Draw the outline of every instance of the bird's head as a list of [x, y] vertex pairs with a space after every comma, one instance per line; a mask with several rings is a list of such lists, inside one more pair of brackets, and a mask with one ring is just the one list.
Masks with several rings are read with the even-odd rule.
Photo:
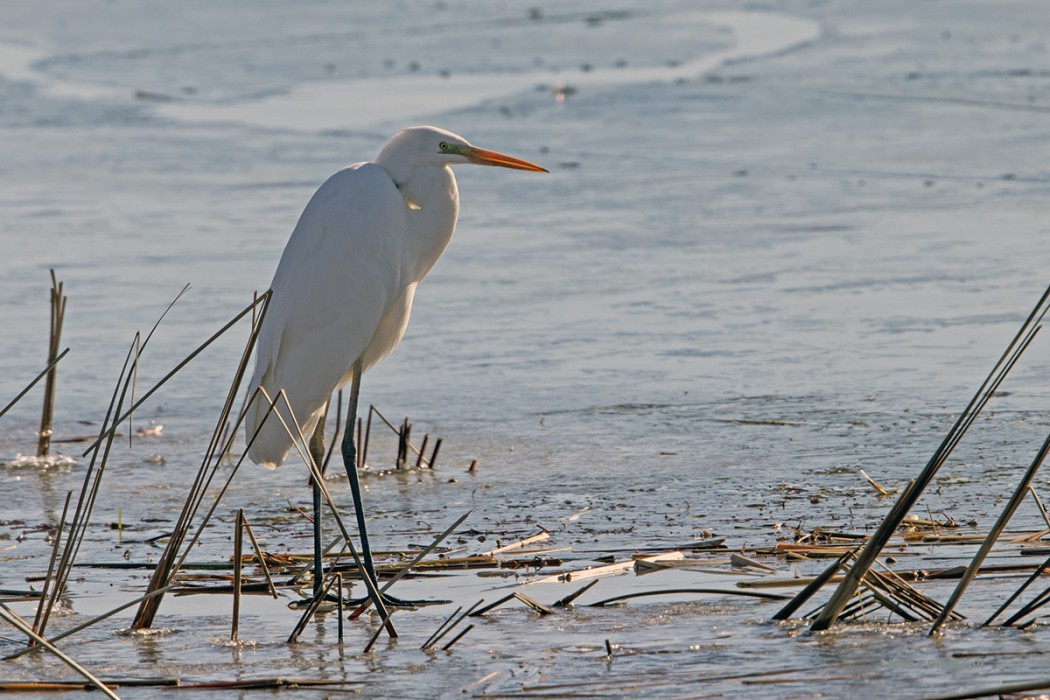
[[448, 166], [460, 164], [486, 165], [539, 172], [549, 172], [543, 168], [528, 161], [474, 146], [461, 136], [433, 126], [418, 126], [404, 129], [395, 134], [384, 146], [376, 160], [381, 165], [398, 169], [425, 166]]

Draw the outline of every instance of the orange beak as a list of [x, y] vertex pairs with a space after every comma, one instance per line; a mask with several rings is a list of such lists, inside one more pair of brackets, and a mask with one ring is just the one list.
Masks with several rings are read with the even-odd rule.
[[550, 172], [544, 168], [524, 160], [482, 148], [472, 147], [463, 154], [472, 164], [495, 166], [537, 172]]

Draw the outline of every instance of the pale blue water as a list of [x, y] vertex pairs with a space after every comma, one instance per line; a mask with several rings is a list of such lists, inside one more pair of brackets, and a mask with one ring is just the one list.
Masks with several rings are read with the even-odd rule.
[[[545, 164], [551, 175], [459, 168], [462, 209], [457, 238], [421, 288], [403, 346], [365, 378], [363, 400], [446, 438], [436, 476], [375, 479], [370, 484], [378, 544], [394, 546], [430, 539], [417, 514], [438, 530], [472, 506], [471, 528], [493, 535], [554, 526], [561, 545], [596, 550], [672, 544], [711, 528], [735, 546], [773, 543], [775, 521], [871, 526], [888, 505], [872, 497], [856, 468], [894, 485], [914, 475], [1045, 287], [1050, 100], [1044, 7], [1030, 3], [771, 3], [744, 14], [732, 3], [665, 2], [645, 7], [542, 2], [351, 6], [344, 3], [248, 4], [6, 3], [0, 10], [0, 318], [4, 324], [0, 401], [17, 392], [45, 364], [48, 270], [54, 267], [69, 296], [56, 416], [58, 437], [88, 433], [101, 417], [132, 334], [148, 328], [185, 283], [192, 287], [160, 327], [144, 358], [139, 386], [148, 386], [266, 287], [294, 221], [315, 187], [343, 163], [371, 158], [400, 126], [433, 122], [483, 145]], [[355, 656], [372, 630], [360, 631], [341, 662], [330, 644], [284, 647], [292, 614], [280, 604], [252, 609], [260, 647], [239, 652], [209, 645], [226, 627], [225, 600], [186, 629], [196, 598], [162, 607], [179, 634], [145, 643], [100, 633], [69, 651], [89, 665], [121, 656], [116, 672], [201, 678], [327, 675], [368, 679], [366, 693], [426, 696], [435, 688], [450, 692], [496, 669], [488, 692], [514, 693], [541, 677], [553, 683], [682, 672], [686, 681], [662, 692], [847, 696], [874, 681], [898, 696], [1032, 676], [1037, 670], [956, 654], [992, 648], [1045, 654], [1044, 633], [961, 632], [938, 644], [911, 629], [855, 629], [826, 637], [793, 636], [766, 622], [776, 606], [746, 602], [644, 604], [526, 624], [524, 611], [471, 632], [451, 656], [424, 657], [410, 641], [363, 660]], [[117, 451], [100, 498], [97, 522], [172, 517], [204, 449], [247, 331], [244, 325], [186, 369], [139, 414], [164, 425], [163, 434]], [[960, 453], [951, 482], [923, 504], [987, 526], [1048, 428], [1047, 341], [1039, 339]], [[53, 521], [83, 469], [8, 468], [3, 471], [0, 520]], [[260, 521], [309, 499], [299, 472], [247, 469], [228, 511], [246, 503]], [[697, 685], [702, 675], [798, 667], [855, 678], [826, 685]], [[39, 391], [1, 420], [0, 457], [32, 452]], [[46, 544], [37, 533], [4, 553], [0, 585], [16, 587], [46, 566]], [[142, 581], [102, 572], [88, 577], [77, 612], [107, 609], [109, 582], [126, 593]], [[428, 636], [448, 609], [402, 617], [409, 639]], [[0, 664], [0, 678], [57, 674], [51, 663]], [[608, 637], [640, 652], [608, 666], [595, 661]], [[275, 547], [305, 548], [305, 530], [269, 533]], [[94, 559], [122, 553], [100, 524]], [[204, 543], [210, 557], [229, 556], [224, 534]], [[460, 582], [467, 599], [492, 582], [468, 577]], [[1019, 524], [1038, 528], [1038, 515], [1028, 503]], [[144, 559], [156, 550], [133, 544], [130, 557]], [[971, 603], [980, 611], [998, 592]]]

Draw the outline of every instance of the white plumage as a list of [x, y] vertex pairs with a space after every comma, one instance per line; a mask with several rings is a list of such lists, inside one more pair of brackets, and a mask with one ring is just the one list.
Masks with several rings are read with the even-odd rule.
[[[334, 174], [319, 188], [305, 208], [287, 244], [271, 284], [272, 296], [256, 347], [256, 363], [249, 396], [261, 385], [273, 399], [283, 389], [306, 437], [310, 437], [334, 390], [347, 382], [358, 358], [366, 370], [384, 358], [400, 341], [406, 329], [416, 286], [433, 266], [453, 236], [459, 208], [457, 184], [449, 165], [473, 163], [544, 172], [535, 164], [472, 146], [460, 136], [434, 127], [412, 127], [399, 132], [387, 142], [374, 163], [356, 163]], [[249, 406], [246, 418], [246, 439], [258, 433], [248, 452], [253, 461], [273, 468], [282, 463], [294, 442], [275, 415], [259, 427], [269, 407], [261, 396]], [[280, 402], [278, 406], [289, 426], [294, 425]]]

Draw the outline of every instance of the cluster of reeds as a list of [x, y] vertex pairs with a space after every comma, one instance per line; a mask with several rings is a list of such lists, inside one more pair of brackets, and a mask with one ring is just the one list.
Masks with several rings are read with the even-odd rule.
[[[287, 428], [339, 533], [323, 552], [322, 566], [313, 567], [311, 558], [269, 553], [260, 547], [243, 509], [236, 512], [232, 558], [207, 567], [223, 571], [190, 575], [190, 554], [212, 520], [245, 457], [230, 458], [245, 410], [234, 411], [252, 349], [266, 312], [268, 295], [260, 296], [205, 341], [138, 399], [134, 399], [138, 363], [165, 311], [145, 339], [136, 334], [126, 356], [98, 434], [83, 455], [89, 458], [79, 496], [66, 495], [34, 621], [23, 620], [0, 600], [0, 617], [27, 637], [28, 646], [7, 659], [43, 649], [55, 655], [108, 697], [116, 697], [112, 687], [128, 679], [99, 679], [62, 652], [55, 643], [135, 605], [133, 629], [151, 627], [165, 593], [232, 595], [230, 640], [238, 641], [241, 595], [255, 593], [278, 597], [280, 590], [299, 592], [309, 574], [314, 573], [313, 589], [286, 641], [294, 644], [318, 612], [335, 606], [339, 643], [343, 642], [343, 619], [355, 619], [374, 607], [381, 621], [362, 652], [369, 653], [383, 633], [397, 637], [388, 590], [404, 577], [427, 571], [463, 569], [504, 569], [531, 572], [526, 583], [580, 583], [572, 593], [546, 605], [518, 589], [487, 604], [482, 598], [466, 610], [459, 606], [421, 645], [422, 650], [450, 649], [475, 628], [470, 621], [510, 603], [519, 603], [541, 617], [569, 607], [605, 577], [632, 572], [638, 574], [712, 564], [685, 554], [707, 549], [725, 550], [724, 538], [711, 538], [668, 550], [642, 551], [618, 562], [613, 554], [602, 564], [563, 568], [562, 548], [541, 546], [551, 536], [546, 530], [484, 551], [442, 549], [440, 558], [428, 559], [471, 515], [465, 512], [423, 549], [386, 552], [375, 569], [379, 579], [368, 576], [355, 543], [326, 486], [323, 473], [333, 449], [322, 459], [303, 448], [307, 442], [294, 416]], [[975, 577], [1008, 571], [1029, 573], [1023, 584], [983, 623], [1026, 626], [1050, 599], [1050, 585], [1022, 600], [1042, 574], [1050, 572], [1050, 556], [1036, 564], [985, 566], [985, 559], [998, 542], [1037, 543], [1050, 532], [1050, 518], [1032, 483], [1050, 448], [1050, 436], [1042, 443], [992, 527], [980, 535], [955, 533], [959, 523], [920, 519], [911, 514], [923, 493], [1036, 336], [1050, 304], [1049, 288], [923, 469], [900, 494], [873, 535], [834, 531], [797, 532], [794, 542], [732, 553], [723, 563], [761, 578], [738, 582], [738, 590], [715, 587], [659, 588], [593, 600], [588, 605], [601, 607], [648, 596], [735, 595], [774, 601], [790, 597], [755, 589], [783, 586], [803, 586], [772, 619], [789, 620], [826, 585], [836, 585], [829, 599], [801, 617], [816, 631], [840, 622], [871, 619], [876, 611], [886, 611], [905, 621], [931, 623], [930, 634], [938, 634], [947, 621], [964, 619], [955, 608]], [[45, 633], [52, 613], [67, 583], [85, 536], [118, 427], [179, 370], [250, 313], [250, 332], [203, 458], [144, 595], [80, 625], [50, 637]], [[442, 442], [425, 435], [416, 447], [408, 418], [397, 425], [372, 406], [356, 423], [358, 468], [365, 468], [375, 417], [397, 437], [396, 468], [434, 469]], [[968, 566], [936, 570], [895, 571], [879, 557], [893, 536], [926, 544], [980, 544]], [[65, 301], [61, 284], [52, 276], [52, 324], [47, 366], [0, 415], [47, 375], [40, 450], [50, 436], [54, 402], [54, 369], [67, 351], [58, 352]], [[815, 577], [773, 578], [777, 570], [744, 554], [798, 559], [833, 557], [835, 561]], [[182, 687], [219, 690], [341, 685], [331, 681], [264, 679], [254, 681], [218, 682]], [[1007, 533], [1007, 525], [1025, 497], [1032, 497], [1047, 526], [1039, 532]], [[933, 578], [959, 581], [947, 602], [940, 604], [912, 585]], [[262, 391], [247, 399], [290, 410], [284, 393], [272, 397]], [[358, 601], [347, 597], [347, 585], [356, 579], [363, 583], [368, 594]], [[862, 475], [882, 497], [894, 495], [863, 471]], [[256, 566], [262, 578], [245, 575], [244, 566]], [[607, 661], [614, 657], [614, 646], [606, 639]], [[467, 687], [476, 687], [493, 679], [491, 673]], [[756, 677], [744, 683], [778, 682]], [[244, 534], [252, 551], [245, 553]]]
[[[948, 601], [942, 605], [916, 593], [910, 586], [902, 587], [903, 579], [875, 572], [873, 566], [891, 538], [901, 526], [910, 524], [909, 515], [928, 486], [1039, 332], [1043, 320], [1050, 307], [1050, 288], [1048, 288], [917, 477], [902, 492], [875, 532], [860, 544], [850, 547], [820, 575], [816, 577], [786, 606], [773, 617], [778, 620], [787, 619], [824, 586], [836, 579], [838, 584], [830, 599], [808, 616], [813, 631], [825, 630], [837, 621], [853, 619], [874, 605], [885, 607], [907, 620], [932, 619], [930, 635], [938, 634], [947, 620], [959, 618], [955, 608], [969, 585], [982, 569], [983, 563], [1027, 494], [1033, 495], [1049, 529], [1035, 535], [1037, 539], [1050, 532], [1050, 518], [1031, 485], [1050, 448], [1049, 434], [1018, 482], [1011, 496], [992, 527], [981, 539], [981, 545], [968, 566], [958, 575], [959, 581]], [[1008, 626], [1029, 615], [1050, 600], [1050, 591], [1045, 591], [1004, 622]], [[1048, 559], [986, 624], [998, 617], [1050, 564]], [[864, 477], [883, 495], [890, 494], [865, 473]], [[862, 587], [867, 595], [857, 596]]]
[[[139, 606], [131, 627], [138, 629], [151, 627], [164, 594], [185, 585], [176, 580], [195, 544], [208, 525], [245, 457], [236, 460], [202, 517], [197, 517], [230, 451], [245, 411], [234, 421], [234, 407], [268, 303], [269, 292], [254, 301], [188, 355], [136, 401], [134, 397], [138, 364], [156, 328], [188, 287], [174, 299], [145, 338], [136, 333], [121, 370], [98, 435], [82, 455], [89, 458], [80, 492], [70, 515], [73, 492], [67, 494], [63, 513], [55, 532], [50, 562], [40, 595], [35, 621], [29, 625], [0, 601], [3, 618], [29, 637], [28, 647], [8, 659], [41, 647], [56, 654], [97, 687], [115, 698], [105, 685], [55, 648], [52, 643], [87, 628], [130, 607]], [[156, 566], [144, 595], [86, 623], [48, 639], [45, 635], [52, 612], [67, 583], [86, 533], [119, 425], [132, 419], [136, 410], [188, 363], [250, 313], [251, 330], [197, 475], [190, 486], [183, 508]], [[334, 587], [341, 606], [343, 576], [360, 577], [369, 589], [369, 602], [358, 605], [353, 616], [361, 615], [370, 604], [375, 605], [384, 621], [382, 627], [392, 636], [397, 636], [381, 594], [423, 560], [467, 517], [466, 513], [386, 582], [381, 592], [362, 572], [361, 560], [320, 473], [323, 466], [302, 454], [342, 535], [329, 547], [338, 549], [318, 587], [326, 593], [311, 601], [288, 640], [293, 641]], [[56, 366], [69, 350], [58, 352], [66, 301], [61, 285], [52, 273], [51, 306], [51, 330], [47, 367], [0, 411], [2, 416], [43, 378], [47, 377], [38, 449], [40, 457], [48, 454], [53, 422]], [[428, 455], [429, 434], [418, 447], [411, 441], [411, 425], [407, 419], [397, 428], [373, 406], [369, 409], [366, 426], [358, 419], [359, 466], [365, 466], [374, 415], [398, 435], [398, 454], [395, 464], [400, 468], [410, 466], [433, 469], [442, 443], [439, 438]], [[267, 592], [276, 597], [278, 588], [266, 568], [267, 555], [260, 549], [243, 511], [238, 512], [236, 520], [233, 583], [229, 588], [234, 597], [231, 638], [237, 640], [240, 596], [244, 589], [242, 578], [242, 535], [247, 533], [266, 580]], [[249, 398], [268, 401], [271, 409], [286, 398], [282, 395]], [[297, 586], [306, 567], [298, 566], [288, 585]], [[339, 558], [349, 552], [355, 564], [351, 570], [340, 564]], [[300, 443], [305, 443], [297, 425], [286, 427]]]

